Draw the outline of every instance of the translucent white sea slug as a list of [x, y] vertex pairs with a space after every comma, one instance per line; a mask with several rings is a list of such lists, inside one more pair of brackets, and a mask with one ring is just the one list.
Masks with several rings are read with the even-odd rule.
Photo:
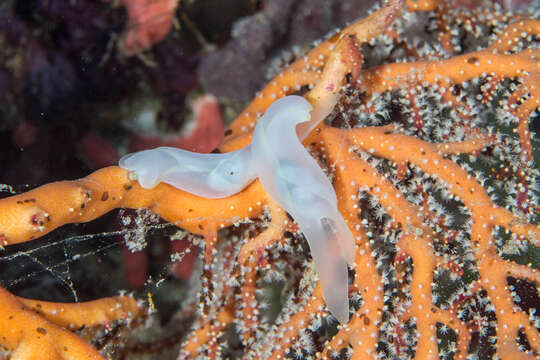
[[334, 188], [322, 170], [301, 143], [296, 131], [296, 125], [310, 120], [311, 104], [302, 97], [293, 95], [279, 99], [271, 105], [256, 125], [251, 143], [238, 151], [222, 154], [201, 154], [170, 147], [161, 147], [126, 155], [119, 162], [120, 166], [135, 173], [142, 188], [152, 188], [162, 181], [177, 188], [205, 198], [224, 198], [239, 192], [257, 178], [275, 202], [290, 214], [298, 224], [308, 242], [322, 286], [325, 300], [329, 309], [341, 323], [349, 321], [347, 263], [353, 261], [355, 250], [354, 239], [338, 209]]

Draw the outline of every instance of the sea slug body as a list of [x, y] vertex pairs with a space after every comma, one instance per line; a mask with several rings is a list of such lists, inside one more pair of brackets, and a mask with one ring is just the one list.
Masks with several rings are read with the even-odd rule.
[[325, 300], [331, 312], [342, 324], [349, 320], [348, 301], [348, 280], [347, 263], [353, 261], [355, 251], [354, 238], [337, 208], [337, 199], [332, 185], [322, 170], [300, 142], [296, 130], [296, 125], [310, 120], [311, 104], [302, 97], [293, 95], [278, 100], [271, 105], [256, 125], [251, 143], [238, 151], [222, 154], [201, 154], [173, 148], [161, 147], [124, 156], [119, 163], [121, 167], [136, 173], [140, 185], [145, 188], [152, 188], [160, 182], [167, 183], [177, 188], [205, 198], [221, 198], [230, 196], [240, 191], [257, 178], [272, 198], [295, 219], [307, 239], [322, 286]]

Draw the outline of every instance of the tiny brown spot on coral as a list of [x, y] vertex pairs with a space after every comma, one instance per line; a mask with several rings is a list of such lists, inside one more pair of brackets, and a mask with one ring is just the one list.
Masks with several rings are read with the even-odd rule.
[[47, 331], [43, 328], [39, 327], [35, 330], [37, 330], [37, 332], [43, 335], [46, 335], [47, 333]]
[[107, 200], [109, 196], [108, 192], [105, 192], [102, 194], [101, 201], [105, 201]]
[[467, 59], [467, 63], [472, 64], [476, 63], [478, 60], [478, 58], [476, 57], [471, 57]]
[[233, 131], [231, 129], [227, 129], [224, 134], [224, 136], [228, 136], [232, 135]]
[[370, 320], [369, 317], [365, 316], [363, 320], [365, 326], [368, 326], [370, 324]]
[[125, 190], [128, 191], [132, 189], [132, 185], [130, 184], [125, 184], [124, 187]]

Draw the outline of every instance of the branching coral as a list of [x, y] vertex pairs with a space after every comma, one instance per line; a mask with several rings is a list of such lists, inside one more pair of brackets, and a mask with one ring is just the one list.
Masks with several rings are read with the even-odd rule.
[[[166, 220], [204, 238], [202, 288], [200, 292], [200, 316], [182, 346], [179, 358], [205, 357], [280, 358], [492, 358], [534, 358], [539, 355], [538, 272], [538, 169], [530, 123], [538, 118], [540, 65], [539, 60], [540, 22], [533, 15], [506, 14], [489, 4], [482, 8], [420, 0], [407, 2], [399, 18], [389, 25], [402, 8], [396, 0], [315, 47], [273, 79], [231, 125], [219, 150], [226, 153], [248, 145], [257, 119], [275, 99], [294, 93], [302, 94], [313, 104], [314, 129], [300, 128], [306, 146], [332, 181], [338, 197], [338, 207], [356, 240], [355, 262], [350, 271], [349, 298], [352, 320], [339, 326], [326, 310], [321, 289], [301, 233], [288, 216], [271, 200], [257, 180], [237, 195], [217, 200], [203, 199], [162, 184], [151, 190], [143, 189], [118, 167], [105, 168], [79, 180], [48, 184], [20, 195], [0, 200], [0, 237], [4, 246], [32, 240], [67, 223], [87, 222], [117, 207], [148, 208]], [[2, 290], [2, 317], [32, 317], [32, 321], [18, 322], [16, 334], [0, 327], [3, 345], [15, 358], [44, 339], [75, 344], [74, 335], [62, 329], [67, 323], [27, 311], [36, 307]], [[271, 316], [265, 297], [278, 283], [282, 285], [281, 307], [276, 319]], [[107, 319], [122, 319], [127, 312], [136, 312], [127, 298], [118, 298], [120, 310]], [[50, 351], [49, 358], [81, 358], [72, 346], [64, 353]], [[241, 222], [270, 217], [254, 230], [246, 231]], [[98, 356], [88, 347], [87, 358]], [[426, 29], [414, 28], [423, 21]], [[96, 323], [87, 310], [87, 320]]]

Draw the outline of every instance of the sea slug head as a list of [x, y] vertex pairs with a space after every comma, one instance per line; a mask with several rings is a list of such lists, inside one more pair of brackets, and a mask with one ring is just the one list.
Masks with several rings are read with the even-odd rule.
[[174, 166], [174, 159], [164, 155], [160, 150], [161, 148], [146, 150], [125, 155], [119, 161], [119, 166], [136, 174], [137, 179], [142, 188], [150, 189], [158, 185], [161, 181], [161, 177], [164, 172], [167, 169]]
[[219, 154], [203, 154], [170, 147], [161, 147], [143, 151], [124, 156], [119, 162], [119, 166], [135, 173], [140, 185], [144, 188], [152, 188], [160, 182], [166, 183], [176, 188], [204, 198], [224, 198], [239, 192], [255, 179], [255, 175], [251, 165], [251, 156], [249, 146], [234, 152]]

